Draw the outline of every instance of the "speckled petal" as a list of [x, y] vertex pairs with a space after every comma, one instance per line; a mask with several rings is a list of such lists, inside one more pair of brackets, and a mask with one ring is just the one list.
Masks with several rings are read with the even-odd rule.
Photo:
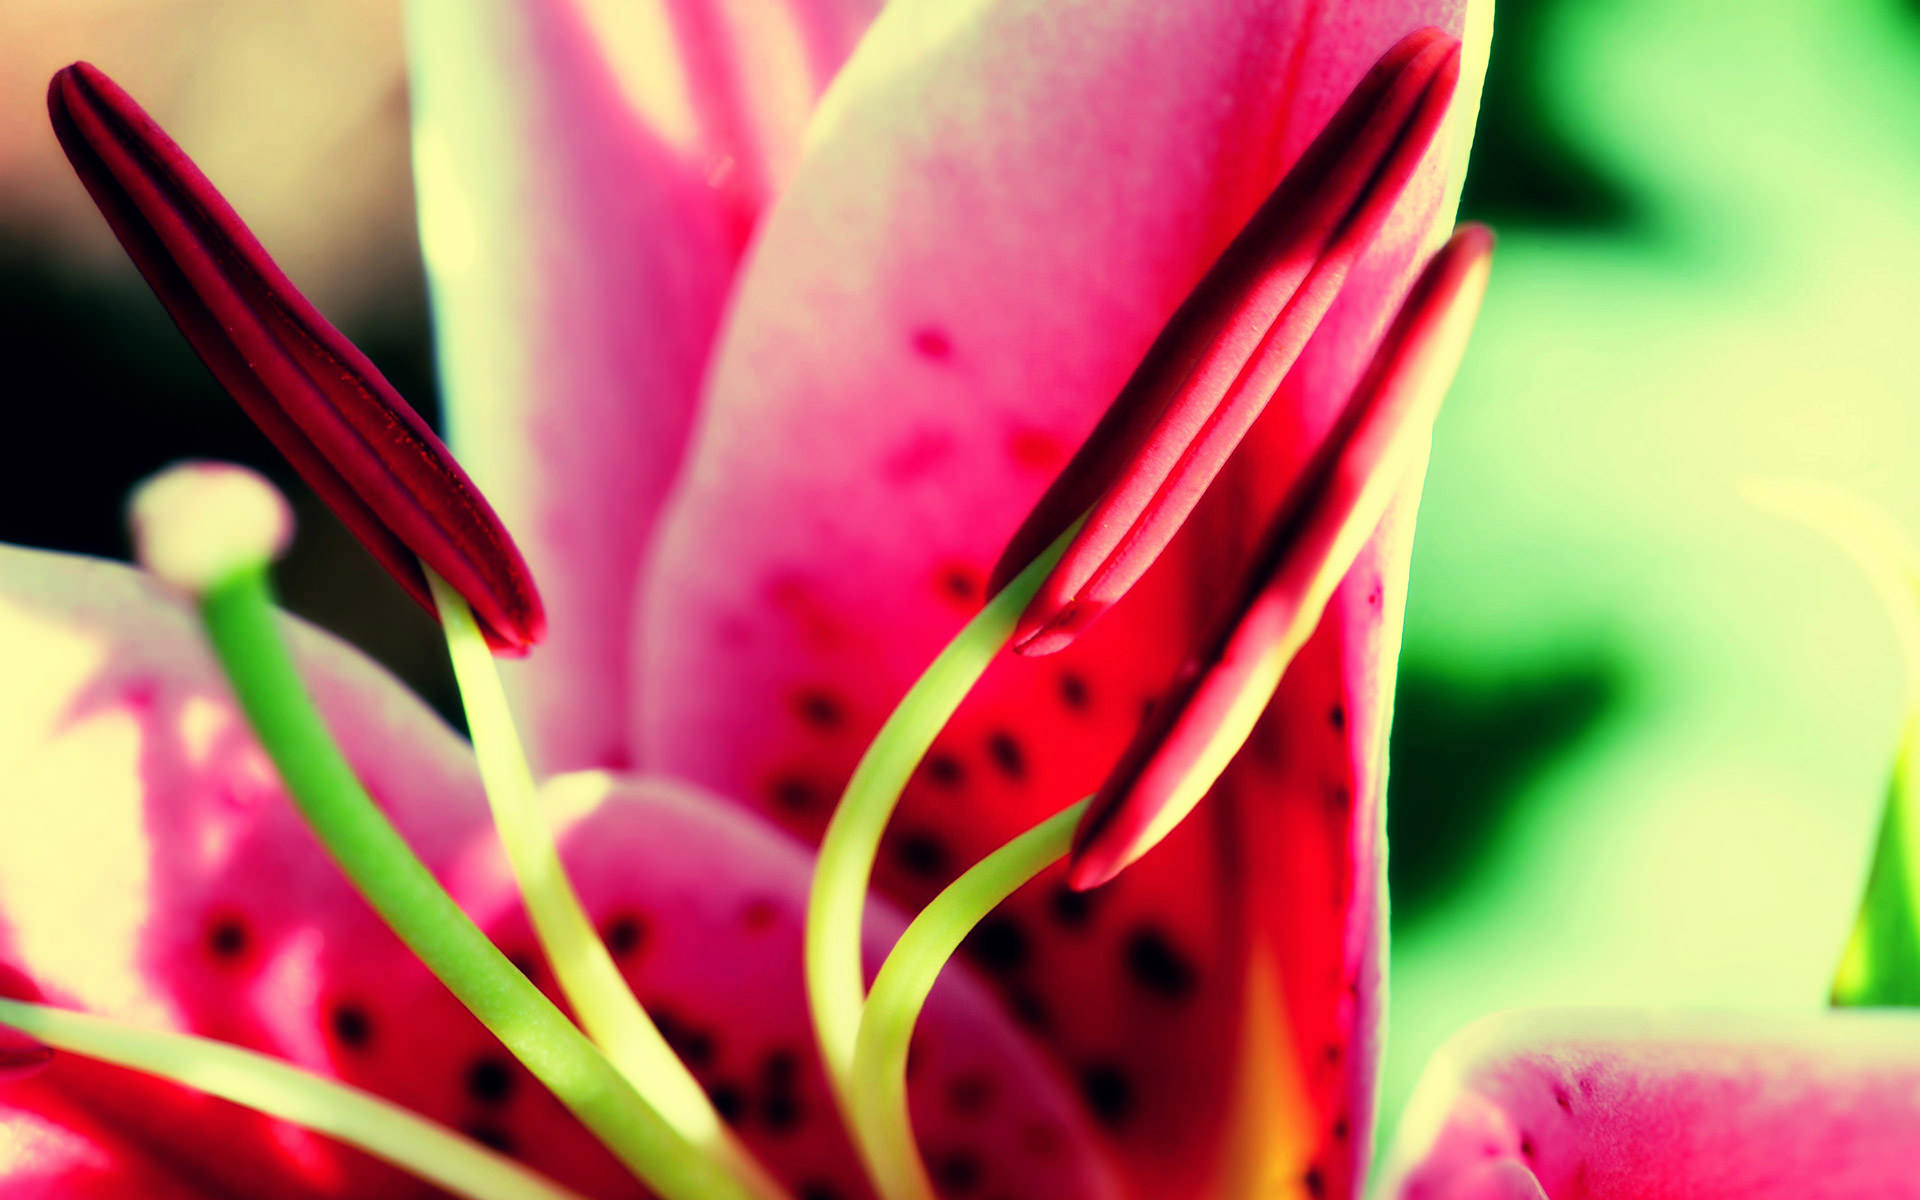
[[[1057, 656], [996, 664], [911, 785], [880, 859], [880, 886], [909, 907], [990, 848], [1095, 788], [1218, 608], [1283, 480], [1333, 419], [1420, 260], [1445, 234], [1484, 57], [1487, 8], [1422, 0], [1355, 6], [1264, 0], [1198, 5], [1131, 2], [1063, 9], [1049, 0], [890, 5], [829, 95], [797, 171], [753, 249], [708, 390], [708, 409], [655, 562], [642, 624], [640, 738], [649, 760], [815, 836], [854, 761], [897, 697], [976, 608], [995, 556], [1114, 396], [1180, 301], [1370, 65], [1407, 32], [1433, 24], [1465, 42], [1457, 113], [1250, 437], [1252, 467], [1228, 470], [1156, 567], [1084, 640]], [[1404, 500], [1334, 599], [1295, 686], [1255, 738], [1300, 746], [1284, 770], [1229, 774], [1229, 793], [1113, 886], [1076, 901], [1053, 875], [1015, 899], [970, 943], [968, 956], [1073, 1079], [1141, 1197], [1189, 1190], [1218, 1166], [1241, 1100], [1233, 1076], [1246, 1023], [1251, 955], [1277, 961], [1287, 1056], [1310, 1055], [1287, 1128], [1265, 1139], [1258, 1169], [1298, 1188], [1316, 1166], [1328, 1196], [1351, 1196], [1370, 1122], [1379, 771], [1407, 559]]]

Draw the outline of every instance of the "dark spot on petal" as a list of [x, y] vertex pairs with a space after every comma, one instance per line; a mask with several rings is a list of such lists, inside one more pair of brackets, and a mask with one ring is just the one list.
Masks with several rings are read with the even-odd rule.
[[741, 911], [741, 921], [743, 926], [750, 931], [758, 932], [770, 928], [776, 921], [778, 914], [778, 906], [773, 900], [758, 898], [748, 902]]
[[1125, 960], [1128, 973], [1142, 988], [1169, 999], [1181, 999], [1193, 993], [1197, 980], [1197, 968], [1160, 930], [1144, 925], [1129, 935], [1125, 949]]
[[1334, 1041], [1324, 1044], [1322, 1055], [1325, 1062], [1329, 1065], [1337, 1064], [1341, 1060], [1343, 1053], [1342, 1046]]
[[798, 1077], [800, 1062], [799, 1055], [790, 1049], [776, 1049], [767, 1053], [761, 1061], [759, 1073], [762, 1086], [774, 1090], [790, 1090]]
[[235, 962], [246, 956], [251, 946], [251, 934], [246, 922], [236, 915], [226, 914], [210, 920], [205, 928], [205, 944], [208, 951], [213, 957], [229, 962]]
[[936, 578], [936, 588], [943, 597], [957, 605], [968, 607], [975, 605], [981, 598], [983, 589], [982, 577], [976, 569], [966, 564], [951, 564], [938, 571]]
[[991, 972], [1006, 972], [1016, 970], [1027, 963], [1030, 949], [1027, 935], [1017, 922], [1004, 915], [993, 915], [982, 921], [964, 943], [966, 950], [975, 962]]
[[630, 957], [644, 945], [647, 927], [641, 918], [633, 914], [621, 914], [608, 921], [601, 934], [609, 952], [617, 958]]
[[470, 1098], [483, 1105], [498, 1105], [507, 1102], [512, 1096], [516, 1082], [511, 1063], [497, 1056], [488, 1055], [475, 1059], [465, 1073], [464, 1088]]
[[1073, 671], [1066, 671], [1061, 674], [1058, 681], [1059, 694], [1062, 702], [1066, 707], [1077, 711], [1087, 709], [1091, 699], [1089, 686], [1083, 677]]
[[1302, 1177], [1302, 1185], [1309, 1196], [1317, 1197], [1325, 1195], [1326, 1187], [1324, 1176], [1318, 1165], [1309, 1167]]
[[332, 1009], [329, 1019], [329, 1027], [334, 1041], [344, 1048], [356, 1050], [363, 1049], [371, 1044], [374, 1032], [372, 1020], [364, 1008], [352, 1003], [340, 1003]]
[[774, 780], [769, 787], [769, 793], [774, 803], [781, 809], [795, 813], [806, 813], [823, 809], [828, 801], [826, 790], [814, 781], [797, 775], [784, 775]]
[[512, 1155], [516, 1153], [515, 1143], [511, 1136], [497, 1126], [487, 1123], [474, 1123], [465, 1127], [464, 1132], [470, 1139], [499, 1153], [506, 1155]]
[[739, 1089], [730, 1083], [718, 1082], [709, 1087], [708, 1091], [710, 1100], [717, 1114], [728, 1124], [737, 1126], [745, 1110], [745, 1098]]
[[1080, 1089], [1087, 1106], [1098, 1121], [1109, 1126], [1117, 1126], [1125, 1120], [1132, 1110], [1134, 1097], [1131, 1084], [1121, 1069], [1110, 1063], [1094, 1063], [1083, 1068], [1079, 1077]]
[[1008, 778], [1016, 781], [1024, 779], [1027, 771], [1026, 757], [1018, 741], [1010, 732], [998, 731], [987, 737], [987, 748], [989, 756], [994, 765]]
[[1334, 783], [1327, 787], [1325, 793], [1325, 801], [1329, 810], [1336, 813], [1344, 812], [1352, 808], [1353, 796], [1351, 788], [1343, 783]]
[[647, 1004], [646, 1008], [664, 1040], [684, 1063], [695, 1068], [710, 1065], [715, 1059], [715, 1043], [712, 1035], [686, 1022], [676, 1011], [658, 1004]]
[[1555, 1102], [1563, 1111], [1571, 1113], [1573, 1108], [1571, 1094], [1562, 1086], [1556, 1085], [1553, 1090]]
[[992, 1104], [995, 1091], [995, 1081], [988, 1075], [977, 1073], [970, 1073], [956, 1076], [948, 1082], [945, 1092], [948, 1105], [956, 1113], [967, 1115], [978, 1115]]
[[984, 1173], [978, 1158], [964, 1151], [955, 1151], [937, 1156], [932, 1165], [932, 1176], [942, 1192], [949, 1195], [964, 1195], [976, 1190], [982, 1181]]
[[1009, 1008], [1017, 1023], [1031, 1031], [1038, 1033], [1048, 1032], [1052, 1026], [1051, 1012], [1039, 994], [1029, 989], [1021, 988], [1012, 991], [1008, 997]]
[[1009, 439], [1008, 448], [1010, 457], [1018, 466], [1035, 471], [1051, 471], [1057, 469], [1066, 459], [1065, 447], [1059, 439], [1045, 432], [1030, 429], [1015, 431]]
[[1054, 920], [1062, 926], [1071, 929], [1084, 929], [1092, 920], [1095, 904], [1094, 894], [1073, 889], [1063, 883], [1055, 887], [1049, 894], [1048, 909]]
[[618, 773], [630, 772], [635, 765], [632, 753], [628, 748], [621, 746], [603, 751], [597, 758], [602, 769]]
[[1335, 1119], [1331, 1127], [1331, 1133], [1334, 1140], [1341, 1142], [1346, 1141], [1350, 1135], [1350, 1131], [1347, 1119], [1343, 1116]]
[[948, 857], [942, 840], [934, 833], [923, 831], [905, 831], [893, 839], [893, 851], [895, 860], [902, 869], [910, 874], [925, 877], [943, 877], [947, 871]]
[[1536, 1155], [1536, 1148], [1529, 1134], [1523, 1132], [1520, 1138], [1519, 1147], [1522, 1157], [1532, 1161]]
[[927, 757], [923, 768], [930, 783], [947, 790], [957, 789], [966, 781], [966, 766], [960, 759], [950, 753], [934, 752]]
[[935, 361], [946, 361], [952, 354], [952, 344], [948, 333], [940, 327], [928, 325], [915, 329], [912, 334], [911, 343], [915, 353], [924, 358]]
[[1344, 730], [1346, 725], [1346, 713], [1343, 705], [1336, 703], [1329, 710], [1328, 720], [1331, 727], [1337, 731]]
[[802, 1184], [798, 1190], [796, 1200], [841, 1200], [841, 1193], [829, 1185], [815, 1181]]
[[761, 1100], [759, 1111], [761, 1123], [770, 1133], [781, 1134], [791, 1132], [801, 1123], [803, 1112], [799, 1100], [790, 1092], [782, 1090], [770, 1093]]
[[806, 689], [797, 694], [794, 703], [800, 719], [806, 724], [814, 728], [825, 731], [837, 730], [846, 722], [846, 710], [841, 700], [830, 692], [819, 689]]
[[1595, 1093], [1596, 1087], [1592, 1076], [1582, 1076], [1577, 1080], [1577, 1085], [1583, 1098], [1591, 1099]]

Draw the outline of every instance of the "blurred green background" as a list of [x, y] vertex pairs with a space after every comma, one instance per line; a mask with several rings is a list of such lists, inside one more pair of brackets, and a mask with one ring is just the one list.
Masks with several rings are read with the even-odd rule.
[[[1393, 756], [1394, 985], [1385, 1099], [1389, 1123], [1418, 1069], [1446, 1033], [1486, 1011], [1542, 1003], [1810, 1005], [1820, 1003], [1859, 891], [1900, 713], [1895, 643], [1867, 585], [1833, 548], [1738, 498], [1744, 477], [1825, 479], [1870, 497], [1920, 532], [1920, 7], [1909, 0], [1502, 0], [1467, 211], [1500, 227], [1502, 244], [1483, 321], [1440, 426], [1421, 520]], [[10, 437], [0, 440], [0, 539], [120, 555], [119, 501], [131, 481], [183, 454], [236, 458], [285, 476], [232, 406], [207, 403], [212, 386], [81, 201], [44, 127], [39, 92], [52, 69], [75, 56], [98, 56], [193, 149], [292, 272], [423, 408], [432, 395], [425, 308], [411, 225], [396, 5], [390, 0], [173, 2], [148, 8], [77, 0], [0, 0], [10, 39], [0, 58], [0, 353], [8, 364]], [[290, 604], [384, 658], [444, 707], [450, 695], [432, 630], [328, 520], [306, 520], [284, 580]]]

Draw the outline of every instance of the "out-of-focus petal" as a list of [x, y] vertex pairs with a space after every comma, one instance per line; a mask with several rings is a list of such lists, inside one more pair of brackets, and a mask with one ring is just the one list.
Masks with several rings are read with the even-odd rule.
[[[1484, 58], [1486, 7], [1406, 1], [1358, 8], [1270, 1], [1204, 5], [1114, 4], [1062, 14], [1056, 3], [891, 6], [827, 100], [803, 161], [756, 246], [709, 391], [710, 407], [660, 548], [645, 605], [640, 738], [649, 760], [815, 834], [864, 744], [908, 683], [977, 606], [993, 557], [1121, 385], [1182, 297], [1370, 64], [1405, 32], [1430, 24], [1465, 37], [1460, 106], [1446, 134], [1251, 437], [1253, 475], [1230, 468], [1160, 565], [1084, 641], [1051, 660], [999, 663], [929, 757], [881, 854], [880, 886], [912, 905], [988, 849], [1094, 788], [1208, 621], [1274, 497], [1259, 480], [1286, 477], [1347, 395], [1419, 259], [1443, 236]], [[1057, 876], [1015, 898], [970, 945], [1009, 1003], [1070, 1071], [1143, 1196], [1194, 1187], [1226, 1140], [1251, 951], [1278, 960], [1289, 1041], [1310, 1054], [1312, 1120], [1268, 1139], [1261, 1171], [1304, 1174], [1336, 1151], [1351, 1164], [1321, 1179], [1338, 1196], [1364, 1158], [1368, 1113], [1344, 1111], [1350, 1094], [1371, 1103], [1370, 1005], [1349, 1000], [1349, 987], [1373, 994], [1378, 765], [1405, 572], [1404, 503], [1338, 594], [1274, 720], [1301, 752], [1284, 771], [1253, 777], [1122, 880], [1084, 901], [1060, 898]], [[1280, 945], [1280, 900], [1303, 901], [1312, 889], [1311, 946]]]
[[[0, 697], [0, 764], [10, 795], [0, 810], [0, 959], [21, 969], [51, 1002], [158, 1028], [186, 1029], [250, 1046], [328, 1074], [380, 1031], [373, 1015], [381, 997], [334, 993], [326, 964], [345, 958], [398, 987], [423, 971], [354, 894], [295, 813], [237, 713], [185, 600], [137, 571], [97, 561], [0, 547], [0, 654], [13, 666]], [[185, 1157], [186, 1177], [218, 1194], [404, 1196], [425, 1190], [389, 1169], [231, 1106], [66, 1054], [30, 1081], [0, 1090], [0, 1103], [59, 1125], [97, 1127], [135, 1147], [166, 1144], [188, 1129], [199, 1152]], [[385, 674], [332, 639], [296, 625], [293, 642], [307, 677], [353, 764], [426, 861], [439, 868], [487, 828], [477, 782], [465, 744]], [[443, 1045], [471, 1055], [492, 1041], [448, 999], [433, 1022], [385, 1035], [415, 1042], [424, 1063]], [[423, 1072], [415, 1087], [429, 1116], [460, 1123], [458, 1076]]]
[[[1920, 1019], [1901, 1012], [1769, 1015], [1687, 1014], [1571, 1010], [1508, 1014], [1488, 1019], [1457, 1036], [1434, 1060], [1414, 1095], [1391, 1156], [1385, 1194], [1403, 1200], [1455, 1197], [1472, 1200], [1541, 1195], [1610, 1200], [1695, 1196], [1729, 1200], [1838, 1200], [1869, 1196], [1897, 1200], [1920, 1197], [1914, 1154], [1920, 1139]], [[1536, 1181], [1532, 1193], [1523, 1188], [1522, 1174]]]
[[660, 506], [678, 471], [716, 326], [742, 248], [767, 198], [787, 173], [812, 104], [868, 21], [876, 0], [643, 0], [629, 5], [603, 0], [411, 0], [409, 25], [421, 235], [432, 291], [450, 438], [524, 542], [548, 606], [553, 631], [537, 659], [507, 670], [539, 769], [619, 765], [632, 759], [628, 654], [641, 565]]

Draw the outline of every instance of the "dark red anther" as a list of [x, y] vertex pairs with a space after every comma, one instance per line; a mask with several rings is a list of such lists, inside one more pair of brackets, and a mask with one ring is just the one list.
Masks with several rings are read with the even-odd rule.
[[1412, 465], [1423, 457], [1437, 409], [1459, 363], [1485, 288], [1494, 239], [1483, 226], [1464, 226], [1430, 262], [1415, 283], [1346, 407], [1292, 485], [1264, 536], [1244, 593], [1206, 655], [1183, 671], [1171, 694], [1140, 732], [1093, 802], [1077, 830], [1069, 880], [1077, 889], [1098, 886], [1124, 869], [1165, 836], [1205, 795], [1254, 728], [1291, 660], [1318, 624], [1328, 601], [1380, 521]]
[[1459, 41], [1436, 29], [1422, 29], [1401, 40], [1374, 66], [1171, 319], [1107, 413], [1016, 534], [995, 568], [992, 585], [996, 592], [1083, 513], [1090, 517], [1021, 619], [1012, 643], [1024, 655], [1059, 651], [1138, 580], [1172, 538], [1275, 392], [1424, 157], [1447, 112], [1459, 73]]
[[545, 612], [529, 571], [501, 522], [441, 442], [368, 360], [299, 293], [199, 169], [129, 96], [94, 66], [78, 62], [54, 75], [47, 96], [54, 132], [93, 200], [182, 333], [216, 378], [334, 512], [414, 598], [433, 612], [422, 560], [466, 599], [494, 648], [514, 654], [528, 649], [544, 635]]
[[[17, 1082], [36, 1074], [50, 1064], [54, 1056], [52, 1048], [29, 1035], [0, 1024], [0, 1084]], [[0, 999], [39, 1004], [43, 999], [40, 989], [28, 976], [11, 966], [0, 962]]]

